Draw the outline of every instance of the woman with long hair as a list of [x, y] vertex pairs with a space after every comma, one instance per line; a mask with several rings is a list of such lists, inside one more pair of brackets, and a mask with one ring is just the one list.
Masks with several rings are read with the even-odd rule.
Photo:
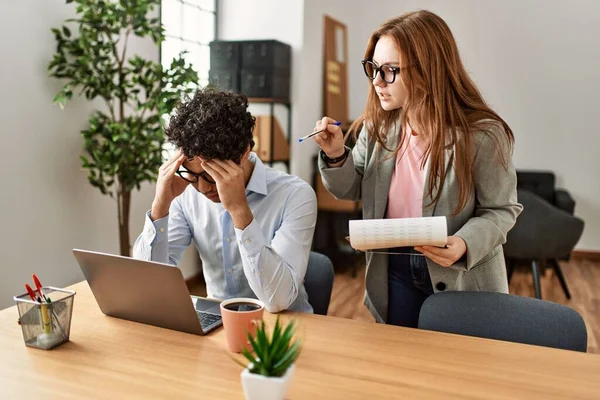
[[392, 249], [393, 255], [367, 251], [367, 263], [365, 303], [377, 321], [396, 325], [416, 327], [420, 308], [425, 299], [434, 292], [451, 290], [509, 292], [502, 245], [523, 207], [517, 202], [516, 173], [511, 161], [514, 137], [509, 125], [488, 106], [463, 66], [454, 37], [446, 23], [438, 16], [428, 11], [417, 11], [404, 14], [386, 22], [370, 36], [362, 63], [365, 73], [371, 82], [365, 112], [350, 126], [350, 134], [355, 134], [356, 144], [352, 150], [345, 146], [345, 137], [333, 119], [326, 117], [316, 123], [316, 130], [326, 129], [313, 139], [321, 147], [319, 167], [324, 185], [336, 198], [362, 200], [364, 219], [446, 216], [448, 235], [446, 247], [422, 246]]

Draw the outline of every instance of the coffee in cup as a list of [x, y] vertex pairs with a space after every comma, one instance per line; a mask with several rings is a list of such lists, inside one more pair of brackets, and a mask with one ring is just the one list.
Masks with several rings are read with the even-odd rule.
[[253, 303], [245, 302], [237, 302], [235, 303], [231, 303], [226, 305], [225, 307], [227, 310], [239, 312], [255, 311], [260, 309], [262, 307], [258, 305]]
[[264, 303], [259, 300], [250, 298], [234, 298], [221, 302], [221, 315], [226, 336], [228, 349], [232, 352], [241, 352], [243, 348], [250, 349], [250, 345], [247, 336], [248, 332], [254, 338], [257, 324], [261, 321], [264, 311]]

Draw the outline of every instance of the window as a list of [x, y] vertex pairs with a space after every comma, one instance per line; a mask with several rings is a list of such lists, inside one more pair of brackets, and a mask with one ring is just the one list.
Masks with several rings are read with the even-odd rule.
[[161, 9], [161, 20], [165, 30], [165, 40], [161, 47], [161, 63], [166, 66], [170, 65], [173, 59], [178, 56], [181, 51], [187, 51], [185, 58], [199, 74], [199, 85], [202, 87], [207, 85], [210, 66], [210, 60], [209, 43], [216, 38], [217, 26], [217, 0], [162, 0]]

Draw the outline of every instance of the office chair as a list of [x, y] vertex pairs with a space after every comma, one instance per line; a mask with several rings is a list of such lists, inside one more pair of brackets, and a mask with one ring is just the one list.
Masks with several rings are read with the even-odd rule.
[[305, 274], [304, 286], [307, 292], [309, 302], [313, 308], [315, 314], [327, 315], [328, 308], [330, 302], [334, 276], [334, 270], [332, 262], [327, 256], [315, 252], [311, 252], [309, 258], [306, 275]]
[[527, 190], [536, 194], [551, 204], [563, 210], [574, 216], [575, 201], [567, 189], [556, 188], [556, 178], [554, 173], [550, 171], [530, 170], [521, 170], [516, 170], [517, 180], [517, 188]]
[[570, 254], [583, 233], [584, 221], [554, 206], [539, 196], [527, 190], [518, 189], [518, 200], [524, 207], [514, 226], [507, 234], [507, 240], [503, 247], [505, 257], [507, 261], [509, 281], [517, 261], [527, 261], [531, 263], [535, 295], [538, 299], [542, 298], [540, 279], [540, 261], [546, 261], [553, 268], [567, 298], [571, 297], [568, 287], [558, 260]]
[[482, 292], [455, 292], [438, 292], [426, 299], [420, 311], [418, 327], [422, 329], [542, 346], [583, 352], [587, 351], [587, 333], [585, 324], [581, 316], [574, 310], [566, 306], [537, 299], [500, 293]]

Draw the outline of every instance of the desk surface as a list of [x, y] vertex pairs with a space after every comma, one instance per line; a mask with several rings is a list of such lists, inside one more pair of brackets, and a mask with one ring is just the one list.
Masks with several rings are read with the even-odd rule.
[[[511, 399], [600, 398], [600, 356], [553, 349], [361, 322], [352, 320], [303, 314], [294, 314], [301, 324], [305, 342], [288, 399], [351, 399], [394, 398], [427, 399], [452, 398]], [[85, 281], [70, 288], [76, 291], [70, 342], [50, 351], [24, 347], [15, 307], [0, 311], [0, 396], [9, 399], [163, 399], [243, 399], [240, 378], [241, 367], [234, 363], [226, 349], [222, 328], [204, 337], [181, 333], [104, 316], [100, 311]], [[265, 314], [265, 320], [274, 321], [274, 316]], [[286, 319], [293, 314], [283, 314]]]

